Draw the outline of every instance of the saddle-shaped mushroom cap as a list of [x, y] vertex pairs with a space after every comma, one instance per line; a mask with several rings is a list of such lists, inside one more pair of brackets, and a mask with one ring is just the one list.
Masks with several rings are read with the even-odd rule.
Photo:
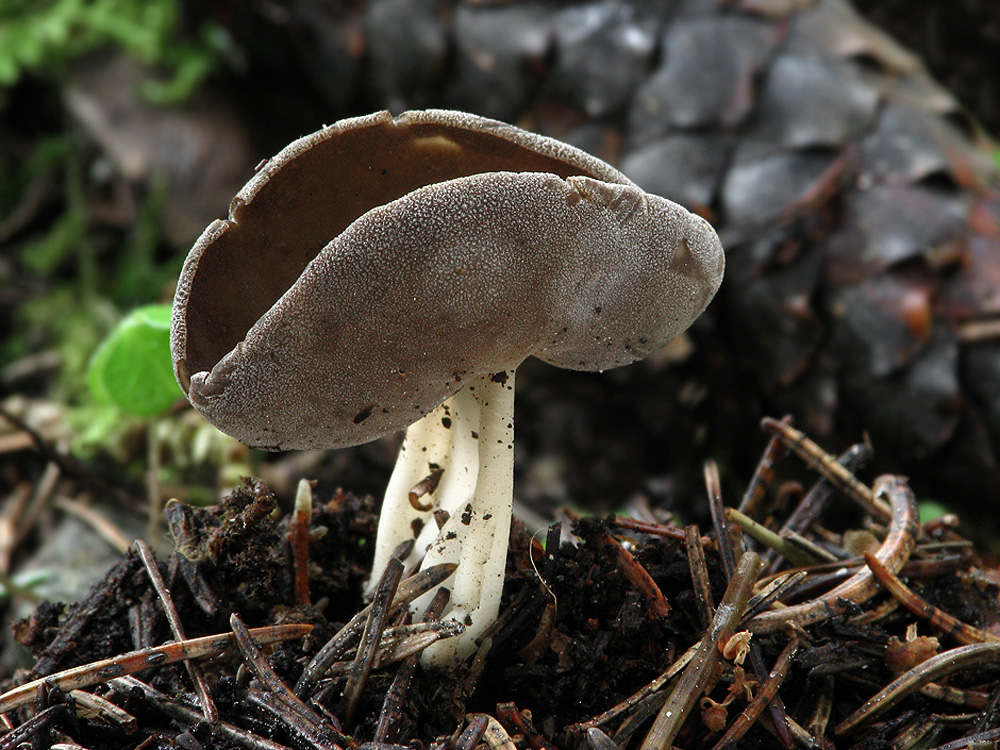
[[214, 424], [248, 444], [272, 449], [341, 447], [363, 443], [410, 425], [455, 392], [472, 376], [514, 368], [529, 355], [572, 369], [600, 370], [636, 361], [676, 336], [703, 310], [722, 277], [722, 253], [712, 227], [675, 204], [646, 194], [608, 165], [564, 144], [492, 121], [459, 113], [430, 111], [391, 117], [386, 113], [345, 121], [295, 142], [266, 164], [233, 201], [229, 220], [213, 223], [196, 243], [182, 272], [176, 299], [172, 346], [177, 376], [195, 406]]
[[[711, 225], [672, 202], [645, 193], [608, 164], [557, 141], [462, 112], [429, 111], [348, 119], [295, 142], [266, 164], [233, 201], [229, 220], [212, 223], [195, 245], [184, 265], [175, 298], [171, 342], [176, 375], [193, 405], [217, 427], [253, 446], [275, 449], [344, 447], [408, 428], [383, 504], [373, 566], [374, 582], [401, 541], [416, 538], [408, 564], [457, 563], [447, 615], [464, 627], [464, 634], [426, 649], [423, 661], [442, 666], [468, 655], [499, 609], [512, 504], [514, 370], [529, 355], [571, 369], [600, 370], [637, 361], [678, 335], [705, 309], [721, 282], [725, 256]], [[416, 486], [423, 499], [410, 500]]]

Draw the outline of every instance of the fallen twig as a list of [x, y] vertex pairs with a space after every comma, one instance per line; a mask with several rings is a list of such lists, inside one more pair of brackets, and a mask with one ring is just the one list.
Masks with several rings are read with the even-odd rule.
[[714, 746], [712, 750], [723, 750], [734, 746], [740, 741], [747, 731], [757, 720], [762, 712], [777, 695], [777, 691], [787, 674], [799, 645], [798, 639], [793, 638], [782, 651], [767, 678], [760, 685], [758, 691], [753, 699], [730, 726], [725, 733]]
[[[775, 474], [774, 465], [786, 454], [788, 449], [777, 436], [772, 435], [743, 494], [738, 510], [748, 516], [754, 517], [768, 489], [774, 481]], [[787, 415], [779, 421], [789, 427], [792, 423], [792, 417]]]
[[[85, 687], [153, 667], [185, 660], [217, 655], [234, 645], [233, 633], [222, 633], [129, 652], [121, 655], [65, 670], [27, 683], [0, 695], [0, 713], [29, 703], [36, 699], [38, 689], [43, 686], [56, 687], [64, 691]], [[255, 642], [263, 644], [303, 637], [313, 630], [309, 624], [287, 624], [255, 628], [249, 631]]]
[[[374, 732], [373, 743], [389, 743], [394, 737], [401, 714], [402, 703], [417, 665], [417, 653], [404, 658], [383, 701], [383, 706]], [[436, 620], [444, 610], [450, 595], [449, 589], [439, 588], [424, 613], [422, 621], [426, 623]]]
[[880, 584], [905, 607], [914, 614], [927, 620], [928, 623], [954, 638], [963, 645], [977, 643], [1000, 642], [1000, 638], [972, 626], [926, 602], [911, 590], [892, 572], [873, 555], [865, 553], [865, 561]]
[[[843, 612], [850, 603], [859, 604], [871, 598], [880, 589], [870, 570], [866, 569], [857, 572], [849, 579], [823, 595], [804, 603], [763, 613], [755, 617], [748, 625], [754, 633], [769, 633], [780, 629], [790, 621], [802, 626], [816, 623]], [[894, 572], [900, 570], [907, 560], [915, 544], [919, 530], [918, 512], [913, 494], [902, 479], [884, 475], [875, 481], [875, 495], [880, 498], [887, 497], [891, 506], [892, 514], [887, 536], [876, 557]]]
[[[125, 676], [111, 680], [112, 685], [121, 692], [130, 693], [137, 688], [147, 701], [168, 716], [184, 725], [194, 726], [203, 722], [203, 718], [200, 713], [174, 700], [147, 684], [131, 676]], [[211, 733], [248, 750], [290, 750], [287, 746], [280, 744], [225, 721], [219, 721], [205, 725]]]
[[797, 454], [809, 465], [855, 501], [871, 515], [884, 520], [890, 519], [892, 515], [890, 508], [878, 495], [856, 478], [848, 469], [832, 456], [824, 451], [803, 433], [780, 421], [770, 418], [764, 418], [761, 422], [762, 428], [768, 433], [778, 436], [787, 447]]
[[347, 724], [351, 722], [363, 689], [372, 669], [379, 644], [389, 618], [390, 609], [404, 569], [403, 563], [399, 559], [391, 558], [377, 586], [361, 638], [356, 657], [343, 692], [344, 719]]
[[248, 630], [236, 613], [230, 616], [230, 621], [236, 641], [244, 658], [244, 662], [264, 689], [281, 704], [281, 715], [292, 715], [299, 719], [298, 723], [306, 725], [309, 735], [325, 746], [329, 745], [332, 750], [339, 750], [345, 739], [341, 734], [331, 727], [327, 726], [321, 717], [312, 709], [301, 701], [271, 668], [258, 645], [252, 639]]
[[738, 566], [717, 609], [711, 629], [705, 633], [692, 659], [665, 702], [641, 746], [641, 750], [667, 750], [680, 730], [691, 709], [705, 688], [706, 682], [719, 659], [718, 640], [727, 632], [731, 633], [741, 618], [748, 602], [759, 571], [760, 559], [756, 553], [748, 551], [743, 553]]
[[[165, 613], [171, 631], [177, 641], [183, 641], [187, 638], [172, 598], [160, 572], [154, 553], [147, 543], [142, 540], [136, 540], [136, 547], [142, 560], [154, 589], [157, 594]], [[195, 686], [206, 721], [216, 721], [219, 717], [218, 710], [212, 698], [207, 684], [197, 664], [190, 660], [185, 660], [185, 667]]]
[[[303, 671], [294, 691], [300, 698], [305, 699], [322, 676], [334, 663], [344, 655], [361, 633], [370, 611], [370, 604], [360, 611], [318, 651]], [[390, 609], [390, 616], [449, 577], [457, 566], [453, 563], [443, 563], [417, 573], [400, 583]]]
[[880, 691], [834, 729], [835, 735], [842, 736], [855, 733], [867, 723], [891, 708], [908, 695], [929, 683], [963, 669], [979, 665], [1000, 662], [1000, 643], [981, 643], [956, 648], [932, 657], [902, 675]]

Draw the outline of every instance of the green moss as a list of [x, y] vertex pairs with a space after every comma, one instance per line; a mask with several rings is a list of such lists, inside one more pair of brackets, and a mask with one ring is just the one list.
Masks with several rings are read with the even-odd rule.
[[139, 207], [136, 223], [125, 234], [93, 224], [87, 202], [82, 156], [61, 137], [38, 145], [37, 157], [26, 160], [20, 174], [9, 177], [9, 182], [30, 182], [44, 169], [62, 177], [62, 210], [38, 233], [14, 247], [23, 284], [27, 278], [35, 279], [40, 291], [14, 308], [11, 335], [0, 343], [0, 361], [11, 362], [42, 349], [56, 351], [62, 364], [49, 396], [68, 404], [80, 404], [90, 398], [82, 375], [97, 345], [121, 318], [122, 312], [146, 301], [161, 299], [177, 275], [183, 258], [176, 256], [158, 260], [159, 217], [164, 194], [163, 184], [154, 183]]
[[[210, 24], [194, 31], [185, 27], [180, 0], [0, 0], [0, 112], [15, 107], [39, 108], [38, 126], [14, 117], [15, 147], [0, 153], [0, 217], [22, 217], [8, 225], [7, 264], [0, 266], [0, 285], [12, 282], [17, 302], [3, 309], [11, 314], [0, 340], [0, 362], [7, 364], [44, 352], [57, 355], [58, 370], [39, 369], [16, 385], [62, 405], [73, 434], [72, 448], [78, 457], [115, 456], [137, 476], [148, 469], [149, 452], [142, 447], [151, 440], [165, 459], [159, 471], [161, 482], [200, 476], [206, 499], [214, 496], [223, 471], [248, 473], [245, 451], [234, 451], [234, 443], [189, 412], [170, 412], [170, 406], [184, 397], [173, 378], [168, 345], [168, 304], [123, 317], [124, 312], [152, 301], [167, 301], [184, 257], [167, 249], [161, 242], [161, 212], [168, 184], [155, 178], [131, 188], [124, 203], [120, 184], [108, 181], [103, 161], [95, 157], [93, 144], [74, 133], [52, 132], [64, 119], [59, 105], [63, 79], [80, 59], [93, 53], [131, 56], [149, 70], [138, 91], [149, 101], [166, 106], [184, 99], [216, 69], [228, 51], [225, 30]], [[29, 86], [13, 87], [30, 76]], [[204, 446], [196, 456], [193, 445]]]
[[24, 302], [15, 312], [14, 327], [16, 334], [3, 342], [0, 354], [5, 362], [11, 362], [41, 350], [52, 351], [58, 355], [60, 376], [52, 384], [48, 396], [55, 401], [67, 404], [82, 403], [90, 399], [85, 379], [81, 375], [87, 371], [88, 362], [99, 343], [116, 322], [120, 314], [108, 299], [84, 295], [71, 286], [61, 286], [44, 295]]
[[215, 26], [205, 27], [197, 39], [186, 39], [181, 32], [181, 15], [177, 0], [3, 0], [0, 4], [0, 86], [12, 85], [28, 72], [46, 75], [61, 74], [72, 61], [93, 50], [105, 48], [121, 49], [143, 63], [163, 68], [172, 75], [167, 83], [149, 83], [142, 92], [152, 100], [163, 103], [174, 102], [184, 99], [216, 65], [225, 46], [224, 34]]

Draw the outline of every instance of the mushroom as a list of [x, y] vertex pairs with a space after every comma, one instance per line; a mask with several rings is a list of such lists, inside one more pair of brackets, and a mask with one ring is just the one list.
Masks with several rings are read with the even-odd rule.
[[463, 635], [435, 644], [425, 652], [424, 663], [442, 665], [464, 658], [498, 613], [512, 508], [514, 369], [530, 355], [571, 370], [602, 370], [640, 360], [684, 331], [709, 303], [721, 281], [725, 257], [709, 223], [666, 199], [644, 193], [613, 167], [571, 146], [494, 121], [459, 112], [431, 110], [348, 119], [301, 138], [263, 165], [231, 204], [229, 219], [212, 223], [193, 247], [182, 270], [174, 302], [171, 345], [176, 376], [194, 407], [218, 428], [252, 446], [273, 450], [333, 448], [359, 444], [408, 428], [383, 504], [373, 567], [375, 581], [399, 542], [417, 537], [408, 564], [457, 562], [447, 614], [466, 624]]

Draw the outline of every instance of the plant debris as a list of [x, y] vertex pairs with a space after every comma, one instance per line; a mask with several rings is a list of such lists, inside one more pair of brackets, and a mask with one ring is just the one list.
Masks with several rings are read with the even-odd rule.
[[[17, 639], [35, 655], [35, 667], [8, 680], [0, 697], [0, 747], [71, 745], [94, 748], [401, 748], [541, 750], [695, 747], [961, 747], [954, 742], [999, 736], [1000, 579], [946, 521], [917, 524], [915, 500], [903, 478], [883, 475], [870, 486], [785, 421], [764, 420], [772, 438], [738, 511], [724, 508], [716, 469], [706, 466], [708, 493], [720, 503], [711, 530], [618, 516], [573, 519], [571, 542], [559, 523], [549, 529], [544, 548], [519, 524], [512, 533], [503, 608], [474, 657], [452, 672], [427, 671], [416, 658], [428, 644], [461, 632], [462, 624], [438, 619], [447, 595], [441, 592], [417, 621], [407, 604], [451, 574], [453, 565], [409, 575], [401, 563], [410, 549], [400, 548], [367, 607], [361, 601], [376, 523], [371, 501], [340, 492], [282, 515], [264, 482], [249, 480], [217, 507], [195, 508], [172, 502], [166, 509], [175, 551], [161, 562], [140, 542], [77, 605], [44, 604], [14, 629]], [[802, 473], [796, 454], [820, 475], [810, 492], [788, 490]], [[294, 582], [303, 564], [308, 571], [308, 601]], [[306, 560], [301, 560], [301, 517], [308, 507]], [[863, 536], [873, 550], [858, 554], [850, 545]]]

